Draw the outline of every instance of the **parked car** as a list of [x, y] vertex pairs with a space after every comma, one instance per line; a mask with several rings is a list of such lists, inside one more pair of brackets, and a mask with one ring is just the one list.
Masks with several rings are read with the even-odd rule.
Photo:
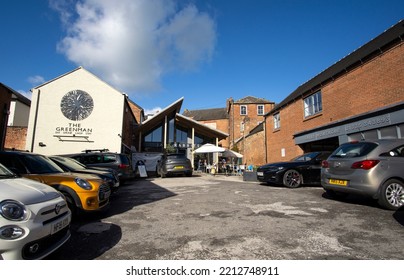
[[70, 232], [69, 227], [71, 220], [71, 212], [68, 207], [63, 195], [59, 192], [44, 184], [24, 178], [20, 178], [5, 167], [0, 164], [0, 260], [5, 260], [42, 259], [56, 250], [64, 244], [70, 237]]
[[191, 178], [193, 171], [191, 161], [187, 158], [185, 154], [164, 154], [161, 158], [157, 163], [156, 172], [158, 176], [165, 177], [168, 175], [185, 175]]
[[334, 151], [327, 160], [322, 163], [322, 168], [321, 183], [327, 194], [333, 197], [337, 197], [346, 194], [352, 193], [369, 196], [377, 200], [382, 207], [393, 210], [396, 210], [404, 205], [404, 139], [384, 139], [384, 140], [352, 142], [343, 144]]
[[117, 153], [107, 152], [109, 151], [104, 149], [102, 150], [87, 150], [82, 153], [62, 155], [68, 157], [73, 158], [85, 165], [92, 168], [104, 167], [110, 168], [117, 171], [119, 180], [122, 183], [135, 177], [133, 169], [131, 160], [128, 155], [121, 153]]
[[44, 183], [54, 188], [62, 193], [65, 197], [71, 211], [75, 214], [82, 211], [87, 212], [92, 212], [104, 209], [109, 203], [109, 197], [111, 193], [110, 187], [106, 185], [102, 179], [95, 175], [65, 172], [49, 158], [43, 155], [26, 152], [10, 151], [0, 152], [0, 162], [9, 169], [18, 175]]
[[90, 168], [72, 158], [57, 156], [49, 156], [50, 159], [66, 172], [70, 172], [88, 174], [93, 174], [98, 176], [110, 187], [112, 192], [114, 192], [118, 190], [120, 184], [119, 179], [115, 171], [109, 168], [99, 169]]
[[321, 162], [329, 156], [332, 152], [324, 151], [319, 151], [317, 152], [312, 152], [304, 154], [295, 158], [290, 161], [271, 163], [261, 166], [257, 170], [257, 177], [258, 181], [270, 184], [281, 184], [289, 188], [295, 188], [299, 187], [303, 184], [316, 184], [320, 185], [321, 181]]

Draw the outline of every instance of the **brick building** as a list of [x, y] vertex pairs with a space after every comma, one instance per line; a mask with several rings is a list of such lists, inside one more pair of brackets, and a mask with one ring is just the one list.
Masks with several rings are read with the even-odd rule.
[[266, 149], [262, 148], [267, 162], [288, 160], [304, 152], [319, 150], [332, 150], [342, 143], [353, 140], [392, 138], [404, 138], [404, 22], [401, 21], [395, 25], [299, 87], [265, 115], [265, 125]]
[[[257, 98], [252, 96], [248, 96], [235, 101], [230, 97], [226, 102], [226, 108], [218, 108], [198, 110], [184, 110], [183, 115], [228, 134], [229, 136], [219, 142], [220, 146], [240, 152], [244, 156], [243, 160], [249, 162], [261, 162], [262, 152], [254, 148], [258, 144], [262, 147], [264, 143], [263, 128], [260, 124], [264, 121], [264, 117], [266, 113], [272, 110], [275, 104], [272, 102], [263, 98]], [[243, 143], [247, 143], [246, 137], [253, 142], [246, 145]]]
[[[226, 108], [211, 108], [213, 109], [193, 110], [192, 111], [185, 109], [183, 115], [201, 123], [214, 129], [228, 133], [229, 127], [229, 116], [227, 112]], [[229, 149], [229, 144], [228, 137], [219, 141], [218, 145]]]

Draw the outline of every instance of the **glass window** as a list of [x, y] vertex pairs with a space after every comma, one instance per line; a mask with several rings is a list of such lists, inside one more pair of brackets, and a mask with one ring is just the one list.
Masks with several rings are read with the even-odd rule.
[[314, 115], [322, 111], [322, 100], [321, 93], [320, 91], [304, 99], [304, 116], [307, 117]]
[[257, 105], [257, 115], [264, 115], [264, 105]]
[[274, 127], [274, 129], [279, 129], [280, 127], [280, 113], [277, 113], [273, 115]]
[[247, 115], [247, 106], [243, 105], [241, 105], [240, 108], [240, 115]]
[[187, 143], [188, 138], [188, 134], [186, 129], [179, 127], [176, 130], [176, 142], [181, 143]]
[[162, 126], [159, 126], [159, 127], [153, 130], [152, 132], [145, 136], [145, 142], [157, 142], [161, 143], [162, 141]]

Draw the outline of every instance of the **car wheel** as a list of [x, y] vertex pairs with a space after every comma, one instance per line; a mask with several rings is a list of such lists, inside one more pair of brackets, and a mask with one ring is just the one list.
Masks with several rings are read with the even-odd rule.
[[299, 172], [293, 169], [286, 171], [283, 177], [283, 185], [289, 188], [295, 188], [300, 187], [302, 180], [301, 176]]
[[76, 216], [78, 212], [78, 210], [73, 199], [69, 194], [65, 193], [62, 194], [64, 195], [69, 208], [71, 210], [72, 216]]
[[378, 202], [382, 207], [392, 210], [396, 210], [403, 206], [404, 204], [404, 184], [403, 182], [396, 179], [391, 179], [387, 181], [381, 186], [381, 191], [380, 196]]

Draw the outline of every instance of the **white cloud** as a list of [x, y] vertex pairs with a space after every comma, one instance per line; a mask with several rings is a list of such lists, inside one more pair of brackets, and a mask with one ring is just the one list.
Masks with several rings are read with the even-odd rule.
[[108, 82], [120, 89], [129, 92], [148, 92], [157, 90], [161, 88], [160, 82], [163, 75], [172, 71], [189, 71], [197, 69], [201, 64], [210, 61], [216, 44], [216, 28], [215, 23], [211, 16], [206, 13], [200, 12], [194, 4], [181, 7], [173, 0], [81, 0], [73, 7], [70, 1], [64, 2], [52, 0], [50, 5], [60, 13], [62, 21], [67, 29], [67, 35], [58, 43], [58, 50], [65, 55], [71, 61], [92, 71]]
[[156, 107], [152, 109], [144, 109], [144, 113], [146, 116], [149, 115], [154, 115], [162, 110], [162, 108], [160, 107]]
[[31, 76], [27, 79], [29, 83], [33, 86], [37, 86], [44, 83], [45, 81], [45, 80], [42, 76], [38, 75], [34, 75], [36, 76]]

